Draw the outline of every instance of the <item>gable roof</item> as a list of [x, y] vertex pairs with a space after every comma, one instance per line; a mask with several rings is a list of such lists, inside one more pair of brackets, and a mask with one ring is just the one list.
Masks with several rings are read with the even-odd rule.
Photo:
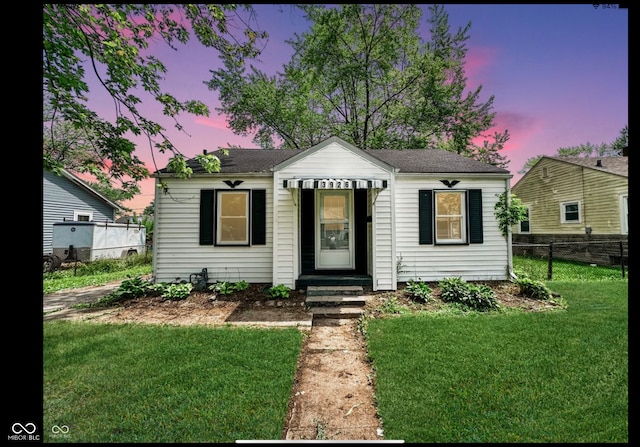
[[[375, 149], [361, 150], [350, 144], [336, 137], [332, 137], [311, 148], [301, 150], [289, 149], [228, 149], [228, 155], [224, 155], [222, 149], [211, 153], [221, 160], [220, 174], [231, 173], [267, 173], [281, 164], [287, 162], [293, 162], [292, 157], [300, 158], [312, 153], [333, 142], [337, 142], [348, 149], [359, 151], [368, 157], [405, 173], [466, 173], [473, 174], [478, 173], [511, 175], [508, 170], [501, 168], [463, 156], [453, 152], [437, 149]], [[194, 174], [203, 174], [207, 172], [195, 158], [187, 160], [187, 165], [192, 169]], [[153, 173], [156, 178], [160, 174], [171, 174], [166, 167]]]
[[410, 173], [483, 173], [504, 174], [511, 175], [508, 170], [445, 150], [437, 149], [373, 149], [364, 151], [396, 168], [401, 172]]
[[[515, 189], [527, 179], [535, 167], [543, 160], [549, 160], [553, 162], [570, 164], [604, 172], [615, 175], [623, 176], [628, 178], [628, 156], [598, 157], [570, 157], [548, 156], [542, 156], [516, 183], [511, 189]], [[599, 159], [602, 166], [597, 166]]]
[[546, 158], [559, 161], [577, 165], [621, 176], [628, 177], [628, 156], [593, 157], [550, 157], [542, 156]]
[[[60, 175], [61, 176], [67, 179], [72, 183], [83, 189], [116, 210], [117, 211], [121, 211], [122, 209], [119, 205], [112, 201], [107, 198], [92, 188], [86, 183], [81, 179], [72, 173], [66, 170], [62, 169]], [[55, 175], [55, 173], [48, 171]]]

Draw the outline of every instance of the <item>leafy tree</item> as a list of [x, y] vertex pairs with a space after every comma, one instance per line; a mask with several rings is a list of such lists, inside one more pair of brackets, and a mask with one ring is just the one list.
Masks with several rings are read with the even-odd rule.
[[45, 101], [43, 105], [43, 167], [58, 175], [63, 168], [76, 174], [91, 174], [95, 181], [85, 180], [88, 186], [118, 204], [133, 197], [140, 192], [136, 181], [145, 178], [150, 174], [144, 165], [134, 160], [127, 166], [122, 169], [132, 181], [122, 177], [113, 179], [106, 168], [106, 161], [101, 158], [100, 152], [96, 147], [96, 136], [88, 129], [77, 128], [53, 113], [49, 102]]
[[442, 6], [430, 6], [431, 17], [427, 21], [431, 28], [431, 41], [423, 42], [418, 33], [422, 10], [415, 5], [377, 4], [343, 4], [332, 7], [298, 4], [311, 24], [310, 30], [287, 42], [293, 47], [293, 57], [276, 76], [270, 76], [253, 66], [246, 66], [227, 58], [224, 69], [214, 70], [208, 88], [219, 92], [221, 105], [217, 110], [228, 117], [228, 125], [236, 133], [244, 136], [253, 135], [255, 143], [264, 148], [280, 148], [295, 149], [312, 146], [333, 135], [338, 136], [361, 148], [410, 148], [436, 146], [498, 164], [507, 162], [496, 154], [508, 138], [508, 133], [494, 135], [495, 143], [485, 142], [484, 147], [476, 147], [470, 142], [494, 125], [493, 97], [484, 103], [479, 101], [480, 87], [468, 94], [464, 73], [465, 43], [470, 24], [451, 35], [447, 15]]
[[153, 199], [148, 206], [143, 210], [143, 216], [153, 216], [155, 211], [155, 204]]
[[494, 214], [498, 221], [501, 234], [506, 237], [511, 226], [519, 223], [527, 218], [527, 208], [515, 194], [511, 193], [508, 196], [506, 192], [497, 194], [498, 200], [494, 207]]
[[[185, 131], [178, 118], [181, 113], [209, 116], [208, 106], [197, 100], [180, 100], [162, 88], [160, 83], [166, 71], [165, 65], [153, 55], [145, 55], [151, 43], [162, 41], [177, 51], [176, 44], [189, 42], [192, 32], [203, 46], [214, 48], [221, 59], [229, 59], [235, 63], [256, 55], [258, 42], [267, 35], [256, 32], [240, 17], [238, 5], [187, 4], [181, 5], [155, 4], [43, 4], [43, 93], [51, 114], [42, 118], [48, 126], [48, 137], [43, 149], [43, 164], [54, 172], [62, 167], [81, 167], [97, 177], [102, 184], [105, 176], [122, 181], [120, 188], [135, 194], [137, 182], [149, 175], [141, 161], [133, 154], [135, 146], [129, 139], [129, 135], [146, 135], [151, 151], [168, 152], [172, 155], [168, 166], [183, 178], [190, 175], [181, 152], [173, 145], [160, 124], [144, 116], [137, 108], [142, 101], [139, 92], [145, 91], [156, 101], [165, 116], [172, 118], [178, 130]], [[87, 106], [88, 87], [85, 69], [90, 69], [113, 100], [115, 121], [111, 122], [101, 117]], [[219, 166], [212, 154], [198, 157], [210, 173]], [[56, 138], [71, 129], [75, 140]], [[251, 6], [243, 6], [244, 10], [251, 12]]]
[[[555, 157], [597, 157], [622, 156], [623, 148], [628, 147], [628, 125], [625, 125], [620, 131], [618, 136], [612, 143], [603, 143], [596, 145], [588, 142], [577, 146], [569, 147], [561, 147], [557, 149]], [[540, 155], [528, 159], [518, 173], [524, 174], [535, 165], [542, 156]]]

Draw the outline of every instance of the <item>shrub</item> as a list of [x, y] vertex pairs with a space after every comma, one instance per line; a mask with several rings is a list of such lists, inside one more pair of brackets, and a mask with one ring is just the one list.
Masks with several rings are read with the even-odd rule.
[[408, 281], [405, 290], [411, 295], [412, 299], [426, 303], [432, 298], [432, 290], [426, 283], [419, 281], [417, 282], [412, 279]]
[[243, 280], [240, 281], [234, 284], [234, 287], [236, 291], [243, 291], [249, 288], [249, 283]]
[[188, 297], [191, 292], [193, 288], [193, 284], [185, 282], [180, 283], [172, 283], [167, 285], [164, 291], [160, 296], [166, 300], [171, 300], [176, 301], [184, 299]]
[[231, 294], [236, 290], [233, 284], [229, 282], [225, 281], [219, 281], [209, 286], [209, 290], [223, 295], [227, 295]]
[[148, 294], [153, 291], [155, 286], [149, 280], [144, 280], [139, 276], [137, 277], [123, 280], [118, 289], [94, 303], [89, 307], [100, 307], [107, 306], [120, 301], [128, 299], [140, 297]]
[[540, 281], [530, 279], [526, 277], [525, 277], [512, 280], [519, 288], [521, 294], [535, 299], [542, 300], [547, 300], [552, 298], [552, 292], [547, 288], [545, 284]]
[[273, 299], [288, 299], [290, 290], [287, 286], [283, 284], [278, 284], [280, 285], [275, 285], [270, 287], [266, 292], [267, 296]]
[[246, 290], [250, 285], [245, 281], [240, 281], [236, 283], [232, 283], [225, 281], [218, 281], [207, 288], [214, 292], [226, 295], [232, 294], [233, 292]]
[[474, 285], [467, 282], [458, 276], [454, 278], [446, 278], [441, 280], [439, 284], [442, 290], [441, 295], [441, 299], [446, 302], [454, 303], [458, 303], [469, 309], [481, 311], [499, 308], [499, 304], [492, 289], [488, 286], [484, 285]]

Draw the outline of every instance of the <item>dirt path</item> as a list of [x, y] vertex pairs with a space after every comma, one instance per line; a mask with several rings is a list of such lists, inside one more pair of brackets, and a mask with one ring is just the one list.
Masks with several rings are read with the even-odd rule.
[[315, 320], [303, 347], [299, 362], [290, 403], [287, 423], [283, 435], [285, 440], [379, 440], [383, 439], [380, 423], [376, 410], [372, 371], [367, 359], [367, 355], [363, 338], [357, 327], [357, 320], [330, 320]]

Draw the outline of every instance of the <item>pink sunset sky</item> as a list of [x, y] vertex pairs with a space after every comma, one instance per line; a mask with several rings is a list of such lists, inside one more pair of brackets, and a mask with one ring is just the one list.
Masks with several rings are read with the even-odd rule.
[[[510, 138], [502, 152], [510, 161], [508, 168], [513, 175], [512, 186], [521, 176], [518, 172], [531, 157], [555, 154], [558, 148], [589, 144], [611, 143], [628, 122], [628, 30], [628, 9], [619, 8], [617, 4], [598, 5], [590, 4], [500, 4], [481, 5], [445, 4], [452, 34], [471, 21], [467, 42], [466, 71], [468, 90], [474, 90], [481, 84], [481, 100], [485, 101], [493, 94], [496, 127], [488, 133], [509, 131]], [[214, 111], [218, 104], [217, 92], [210, 91], [204, 83], [210, 78], [210, 70], [218, 68], [219, 62], [215, 52], [194, 42], [174, 52], [163, 43], [149, 50], [166, 64], [168, 71], [165, 77], [166, 88], [180, 100], [197, 99], [207, 103], [211, 113], [209, 117], [180, 116], [184, 132], [177, 131], [171, 121], [162, 116], [161, 107], [153, 101], [144, 102], [139, 108], [145, 115], [164, 125], [172, 143], [189, 159], [205, 150], [212, 151], [230, 144], [248, 148], [257, 148], [251, 138], [234, 135], [227, 127], [225, 117]], [[300, 12], [286, 4], [255, 5], [258, 25], [270, 35], [257, 67], [274, 76], [290, 58], [291, 50], [285, 40], [305, 31], [309, 26]], [[145, 162], [151, 173], [166, 166], [168, 156], [154, 152], [155, 166], [149, 144], [144, 138], [134, 138], [137, 156]], [[90, 104], [104, 118], [116, 117], [113, 104], [99, 87], [89, 79], [91, 89]], [[139, 215], [154, 198], [154, 178], [141, 182], [142, 194], [123, 204]], [[421, 34], [427, 36], [426, 19], [429, 15], [426, 5], [421, 5], [423, 11]]]

